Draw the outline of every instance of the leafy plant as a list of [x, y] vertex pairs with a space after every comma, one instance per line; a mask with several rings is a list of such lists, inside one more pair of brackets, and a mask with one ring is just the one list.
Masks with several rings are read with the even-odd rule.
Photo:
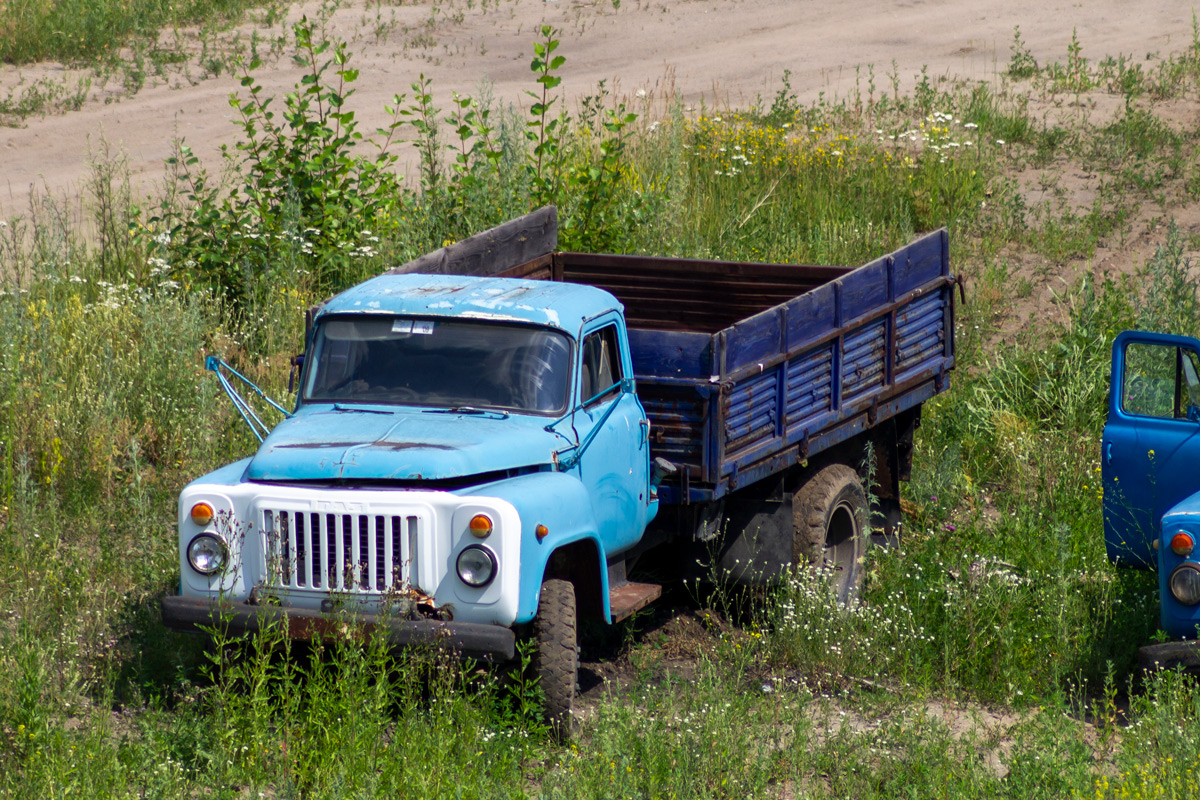
[[559, 184], [559, 163], [563, 135], [566, 122], [565, 115], [552, 116], [550, 111], [557, 99], [550, 93], [561, 84], [562, 78], [556, 73], [566, 62], [565, 56], [553, 54], [560, 44], [558, 30], [548, 24], [540, 27], [541, 40], [534, 42], [534, 57], [531, 62], [531, 70], [535, 73], [539, 91], [525, 91], [534, 101], [530, 108], [525, 134], [531, 148], [527, 155], [527, 170], [532, 184], [534, 205], [538, 206], [552, 203], [558, 198]]
[[[222, 148], [223, 159], [243, 180], [240, 186], [215, 185], [190, 149], [181, 143], [178, 155], [168, 160], [181, 203], [170, 197], [150, 220], [150, 228], [166, 238], [170, 265], [182, 276], [209, 286], [234, 303], [242, 303], [276, 280], [295, 281], [318, 293], [348, 284], [361, 274], [359, 267], [377, 254], [376, 243], [395, 230], [408, 193], [392, 169], [397, 157], [388, 151], [400, 125], [400, 96], [394, 98], [390, 123], [378, 131], [379, 138], [364, 138], [348, 102], [359, 74], [352, 66], [344, 43], [315, 39], [313, 25], [306, 18], [293, 27], [298, 57], [308, 69], [295, 91], [286, 95], [278, 115], [253, 74], [261, 62], [244, 64], [241, 84], [248, 94], [231, 96], [230, 104], [240, 114], [243, 137], [232, 150]], [[366, 144], [375, 152], [358, 156], [353, 148]]]
[[1013, 40], [1010, 46], [1010, 59], [1007, 72], [1010, 77], [1018, 79], [1029, 78], [1037, 74], [1038, 70], [1037, 62], [1021, 37], [1019, 26], [1014, 26]]

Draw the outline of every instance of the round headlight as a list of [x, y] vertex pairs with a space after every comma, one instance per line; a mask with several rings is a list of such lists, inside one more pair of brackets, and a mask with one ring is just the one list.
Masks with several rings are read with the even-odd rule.
[[461, 580], [467, 585], [478, 588], [485, 586], [494, 578], [497, 570], [497, 564], [495, 556], [487, 549], [478, 545], [473, 545], [464, 549], [459, 555], [456, 561], [456, 569]]
[[225, 566], [226, 558], [226, 548], [222, 540], [210, 533], [201, 533], [193, 538], [187, 548], [187, 556], [190, 566], [197, 572], [204, 575], [211, 575], [219, 571]]
[[1200, 604], [1200, 567], [1192, 563], [1183, 563], [1171, 573], [1168, 583], [1171, 594], [1179, 603], [1186, 605], [1195, 605]]

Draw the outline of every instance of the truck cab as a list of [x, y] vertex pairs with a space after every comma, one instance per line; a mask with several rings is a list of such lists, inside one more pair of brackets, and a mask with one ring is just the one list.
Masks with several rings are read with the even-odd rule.
[[221, 623], [253, 631], [269, 617], [286, 617], [289, 634], [312, 635], [338, 610], [372, 624], [385, 624], [398, 645], [442, 636], [468, 655], [504, 660], [514, 657], [514, 629], [535, 621], [545, 580], [565, 581], [581, 611], [611, 622], [609, 571], [640, 538], [659, 507], [650, 472], [648, 421], [637, 396], [621, 304], [609, 293], [589, 286], [496, 278], [383, 274], [332, 299], [314, 316], [295, 411], [271, 431], [253, 456], [200, 478], [184, 488], [180, 503], [181, 596], [164, 600], [164, 618], [177, 629]]
[[[1117, 565], [1158, 570], [1161, 629], [1174, 639], [1195, 639], [1200, 619], [1200, 495], [1196, 467], [1200, 460], [1200, 339], [1139, 331], [1124, 331], [1114, 340], [1108, 414], [1101, 445], [1104, 526], [1107, 555]], [[1146, 666], [1199, 665], [1198, 652], [1193, 644], [1142, 647], [1141, 659]]]

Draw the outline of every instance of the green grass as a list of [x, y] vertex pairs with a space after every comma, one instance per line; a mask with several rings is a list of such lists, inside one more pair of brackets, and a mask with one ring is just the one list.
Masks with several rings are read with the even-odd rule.
[[[119, 159], [100, 160], [90, 183], [99, 237], [87, 241], [43, 198], [29, 217], [0, 222], [0, 259], [9, 278], [0, 300], [0, 592], [0, 796], [372, 797], [401, 793], [423, 797], [1195, 797], [1200, 739], [1200, 692], [1180, 675], [1139, 676], [1132, 658], [1157, 628], [1154, 576], [1113, 570], [1104, 559], [1097, 473], [1111, 340], [1122, 327], [1197, 331], [1200, 313], [1185, 233], [1165, 226], [1161, 247], [1136, 277], [1090, 276], [1061, 288], [1060, 315], [1000, 341], [1008, 304], [1039, 291], [1045, 274], [1019, 265], [1044, 262], [1051, 270], [1129, 234], [1132, 208], [1187, 196], [1196, 137], [1156, 119], [1156, 96], [1195, 98], [1200, 61], [1190, 49], [1151, 71], [1085, 60], [1076, 41], [1066, 65], [1041, 67], [1016, 58], [1009, 73], [1071, 97], [1085, 85], [1117, 87], [1129, 100], [1120, 118], [1094, 123], [1079, 117], [1048, 129], [1004, 86], [956, 85], [799, 107], [786, 84], [770, 108], [628, 120], [601, 88], [578, 115], [536, 120], [477, 101], [436, 110], [437, 87], [417, 80], [398, 117], [431, 147], [453, 141], [452, 161], [425, 160], [420, 191], [354, 180], [372, 167], [317, 126], [306, 128], [334, 168], [324, 173], [281, 149], [242, 185], [207, 177], [223, 171], [179, 155], [176, 193], [148, 210], [131, 205]], [[204, 353], [217, 353], [282, 397], [306, 306], [327, 292], [548, 201], [559, 205], [566, 247], [769, 261], [858, 264], [939, 225], [950, 228], [955, 269], [967, 277], [970, 302], [958, 308], [958, 366], [949, 391], [926, 405], [917, 444], [902, 547], [871, 553], [863, 605], [838, 610], [818, 576], [798, 574], [745, 609], [721, 591], [701, 599], [718, 608], [742, 608], [740, 627], [703, 611], [708, 627], [682, 664], [661, 648], [679, 646], [651, 615], [609, 638], [620, 678], [586, 711], [574, 744], [556, 744], [536, 719], [537, 687], [428, 652], [393, 659], [375, 644], [290, 647], [278, 632], [215, 647], [162, 629], [156, 603], [178, 583], [174, 498], [185, 481], [251, 450], [253, 443], [202, 368]], [[1015, 176], [1054, 165], [1098, 172], [1109, 185], [1086, 210], [1024, 197]], [[193, 257], [202, 246], [240, 248], [225, 271]], [[274, 260], [254, 262], [256, 236], [289, 237]], [[373, 208], [369, 233], [330, 197]], [[256, 209], [271, 185], [287, 189]], [[255, 127], [230, 129], [253, 144]], [[220, 242], [203, 233], [237, 228]]]
[[266, 7], [274, 13], [280, 11], [275, 3], [250, 0], [233, 0], [166, 2], [159, 0], [59, 0], [30, 0], [0, 5], [0, 62], [18, 65], [50, 60], [73, 64], [87, 64], [113, 57], [116, 52], [136, 40], [156, 41], [162, 30], [191, 25], [237, 22], [251, 9]]

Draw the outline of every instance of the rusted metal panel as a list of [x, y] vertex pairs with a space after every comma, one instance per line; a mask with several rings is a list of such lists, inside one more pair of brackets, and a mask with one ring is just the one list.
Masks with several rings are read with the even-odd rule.
[[638, 611], [646, 607], [662, 595], [662, 586], [657, 584], [627, 582], [610, 590], [610, 606], [613, 622], [619, 622], [631, 616]]
[[776, 435], [776, 422], [779, 416], [778, 391], [781, 370], [777, 367], [741, 382], [723, 398], [724, 434], [728, 442], [727, 446], [730, 452], [735, 452]]
[[[946, 372], [953, 366], [952, 350], [947, 347], [953, 282], [944, 257], [944, 232], [939, 232], [806, 294], [732, 325], [714, 336], [723, 357], [718, 378], [724, 390], [719, 406], [718, 479], [713, 484], [714, 497], [749, 480], [767, 465], [781, 468], [821, 451], [832, 440], [824, 434], [834, 426], [844, 432], [879, 424], [896, 411], [895, 397], [928, 382], [931, 393], [944, 389]], [[781, 456], [794, 447], [792, 458]]]
[[945, 349], [946, 336], [945, 319], [950, 291], [944, 291], [916, 298], [896, 312], [896, 374], [900, 376], [913, 369], [918, 368], [930, 360], [942, 357]]
[[652, 451], [656, 456], [660, 455], [680, 467], [689, 466], [701, 471], [704, 466], [704, 446], [708, 401], [690, 385], [671, 385], [644, 379], [639, 382], [639, 395], [647, 415], [652, 421], [650, 434]]
[[792, 423], [800, 423], [832, 409], [833, 361], [833, 344], [831, 343], [801, 354], [787, 362], [787, 383], [786, 406], [788, 420]]
[[842, 366], [843, 400], [855, 397], [884, 385], [886, 355], [888, 348], [888, 337], [887, 320], [883, 319], [862, 327], [846, 335], [843, 341], [843, 359]]
[[507, 661], [515, 657], [515, 635], [512, 629], [494, 625], [426, 619], [402, 619], [365, 610], [348, 610], [341, 614], [329, 615], [321, 611], [265, 605], [254, 606], [242, 603], [220, 603], [203, 598], [168, 595], [161, 602], [163, 622], [167, 627], [184, 632], [202, 632], [206, 629], [221, 630], [233, 635], [248, 635], [270, 628], [280, 630], [291, 638], [309, 640], [319, 638], [348, 638], [361, 641], [380, 630], [392, 647], [443, 647], [466, 658]]

